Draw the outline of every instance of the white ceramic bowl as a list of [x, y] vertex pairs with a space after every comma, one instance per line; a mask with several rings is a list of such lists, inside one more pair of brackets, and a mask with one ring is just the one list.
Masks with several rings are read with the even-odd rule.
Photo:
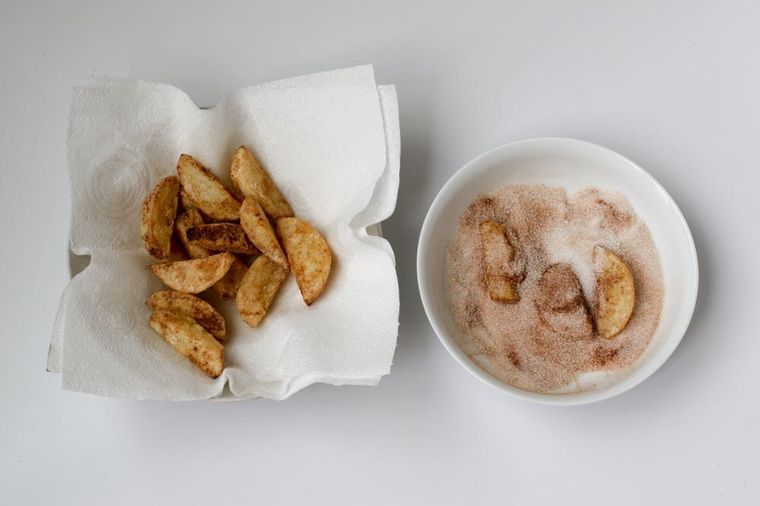
[[[472, 374], [489, 385], [520, 398], [540, 403], [564, 405], [583, 404], [610, 398], [634, 387], [655, 372], [671, 355], [687, 329], [696, 302], [698, 287], [698, 268], [696, 251], [688, 225], [674, 201], [655, 179], [635, 163], [608, 149], [588, 142], [562, 138], [534, 138], [515, 142], [498, 147], [475, 158], [453, 175], [435, 198], [424, 221], [418, 245], [417, 266], [419, 290], [426, 314], [441, 342], [457, 361]], [[660, 323], [647, 350], [631, 368], [618, 372], [585, 374], [579, 381], [581, 388], [577, 391], [559, 394], [541, 394], [522, 390], [502, 382], [479, 367], [457, 346], [455, 337], [461, 333], [454, 322], [449, 310], [449, 295], [446, 257], [449, 242], [455, 231], [459, 217], [472, 200], [480, 194], [511, 184], [543, 184], [563, 187], [570, 190], [591, 186], [618, 191], [626, 195], [638, 215], [648, 226], [659, 253], [663, 270], [665, 294]]]

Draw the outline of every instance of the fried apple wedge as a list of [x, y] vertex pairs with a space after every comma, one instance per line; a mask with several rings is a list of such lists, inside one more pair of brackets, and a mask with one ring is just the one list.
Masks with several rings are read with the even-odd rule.
[[207, 215], [216, 220], [238, 220], [240, 203], [214, 174], [191, 156], [186, 154], [180, 154], [177, 165], [177, 171], [182, 187], [185, 191], [188, 199]]
[[609, 339], [620, 333], [626, 326], [632, 314], [635, 303], [635, 288], [633, 275], [624, 261], [617, 255], [604, 247], [596, 246], [593, 251], [593, 264], [596, 275], [596, 290], [594, 306], [595, 323], [597, 331], [601, 337]]
[[276, 295], [287, 276], [287, 271], [267, 257], [263, 255], [257, 258], [252, 264], [245, 275], [236, 296], [236, 304], [243, 320], [250, 326], [255, 327], [261, 323]]
[[221, 252], [228, 252], [248, 255], [252, 255], [259, 252], [251, 242], [241, 226], [233, 223], [213, 223], [194, 226], [187, 230], [187, 237], [190, 244], [214, 251]]
[[207, 302], [193, 295], [181, 292], [170, 290], [162, 290], [152, 294], [146, 301], [146, 305], [155, 310], [162, 309], [168, 310], [190, 318], [199, 324], [221, 342], [225, 340], [226, 329], [225, 320], [217, 310]]
[[159, 309], [154, 312], [149, 321], [150, 326], [170, 344], [182, 354], [187, 357], [206, 374], [213, 378], [219, 377], [223, 369], [224, 347], [216, 339], [199, 324], [187, 316], [165, 309]]
[[212, 284], [211, 290], [221, 297], [226, 298], [234, 298], [236, 295], [243, 279], [248, 270], [248, 266], [236, 256], [235, 259], [229, 269], [225, 276], [213, 285]]
[[329, 247], [324, 237], [309, 224], [301, 219], [293, 217], [277, 218], [276, 225], [276, 230], [285, 251], [291, 269], [295, 276], [299, 289], [306, 304], [310, 305], [320, 297], [326, 286], [332, 266], [332, 255]]
[[182, 292], [194, 294], [200, 293], [218, 281], [227, 273], [235, 259], [234, 255], [225, 252], [200, 259], [194, 259], [181, 261], [157, 263], [150, 265], [151, 271], [168, 286], [173, 289]]
[[294, 216], [293, 210], [267, 173], [260, 165], [252, 153], [244, 146], [240, 146], [233, 154], [230, 172], [232, 181], [245, 197], [254, 197], [264, 210], [272, 219]]
[[539, 317], [544, 324], [560, 336], [578, 340], [583, 339], [593, 338], [593, 323], [585, 302], [580, 282], [569, 264], [563, 263], [557, 263], [549, 266], [538, 280], [538, 292], [534, 301]]
[[271, 260], [285, 269], [289, 269], [289, 264], [275, 233], [263, 209], [257, 201], [251, 197], [246, 197], [241, 205], [240, 214], [240, 223], [243, 229], [250, 240], [261, 252]]
[[490, 300], [498, 302], [514, 304], [520, 301], [518, 286], [524, 277], [524, 266], [519, 260], [514, 242], [510, 242], [507, 227], [503, 224], [487, 220], [479, 223], [479, 230], [485, 266], [485, 280]]
[[174, 175], [163, 179], [158, 183], [144, 201], [142, 208], [141, 235], [146, 249], [152, 257], [165, 261], [170, 255], [170, 243], [177, 209], [180, 186], [179, 180]]
[[190, 257], [194, 259], [207, 257], [210, 255], [209, 251], [199, 245], [190, 243], [187, 236], [188, 229], [198, 225], [203, 225], [204, 221], [200, 213], [197, 208], [189, 208], [177, 217], [175, 224], [175, 233], [184, 247]]
[[180, 195], [179, 200], [181, 208], [186, 211], [193, 209], [198, 209], [198, 206], [192, 201], [187, 193], [184, 189], [180, 189]]

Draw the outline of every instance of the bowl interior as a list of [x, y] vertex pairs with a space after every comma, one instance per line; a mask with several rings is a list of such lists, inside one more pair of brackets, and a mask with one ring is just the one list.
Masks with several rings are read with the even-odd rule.
[[[647, 173], [631, 161], [612, 151], [597, 145], [572, 139], [544, 138], [520, 141], [499, 147], [480, 156], [466, 165], [449, 180], [433, 202], [423, 225], [418, 251], [418, 273], [421, 295], [427, 315], [441, 341], [462, 365], [485, 382], [521, 397], [540, 402], [559, 404], [578, 404], [607, 398], [633, 387], [654, 372], [674, 350], [688, 326], [696, 299], [698, 279], [697, 259], [691, 234], [681, 213], [667, 192]], [[633, 367], [611, 373], [597, 373], [584, 375], [577, 384], [563, 393], [547, 395], [529, 392], [515, 388], [496, 379], [472, 362], [457, 346], [455, 337], [461, 332], [455, 324], [449, 311], [446, 253], [450, 238], [454, 235], [460, 215], [478, 195], [511, 184], [543, 184], [563, 187], [570, 191], [589, 186], [615, 190], [625, 195], [639, 216], [648, 226], [659, 253], [663, 271], [665, 292], [660, 323], [646, 352]]]

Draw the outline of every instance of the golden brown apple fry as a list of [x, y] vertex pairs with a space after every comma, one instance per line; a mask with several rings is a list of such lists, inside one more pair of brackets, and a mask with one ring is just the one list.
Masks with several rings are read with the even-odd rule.
[[309, 224], [301, 219], [293, 217], [279, 218], [276, 222], [277, 232], [288, 259], [290, 267], [295, 277], [305, 303], [309, 306], [320, 297], [324, 290], [328, 280], [332, 264], [332, 255], [329, 247], [324, 237]]
[[175, 290], [187, 293], [196, 294], [208, 288], [222, 278], [227, 272], [236, 258], [230, 253], [221, 253], [204, 258], [172, 262], [157, 263], [150, 266], [151, 271], [168, 286]]
[[251, 255], [259, 252], [251, 242], [241, 226], [233, 223], [213, 223], [211, 224], [203, 224], [191, 227], [187, 231], [187, 238], [190, 245], [198, 246], [205, 249], [215, 251], [224, 251], [247, 255]]
[[180, 188], [179, 180], [174, 175], [163, 179], [158, 183], [144, 201], [142, 208], [141, 235], [146, 249], [150, 255], [158, 259], [164, 260], [168, 258], [170, 253], [170, 244], [178, 203], [178, 196]]
[[604, 338], [609, 339], [620, 333], [626, 326], [632, 314], [635, 303], [635, 288], [633, 276], [629, 268], [619, 256], [604, 247], [596, 246], [593, 252], [593, 261], [595, 270], [597, 274], [594, 313], [597, 332]]
[[243, 229], [250, 240], [263, 254], [282, 267], [287, 270], [289, 267], [287, 259], [279, 243], [275, 233], [263, 209], [253, 197], [246, 197], [241, 205], [240, 214], [240, 223]]
[[549, 266], [538, 280], [538, 292], [535, 298], [534, 303], [542, 322], [559, 335], [574, 339], [584, 339], [594, 337], [592, 319], [585, 302], [580, 282], [569, 264], [563, 263], [557, 263]]
[[490, 299], [497, 302], [516, 303], [521, 299], [517, 288], [518, 277], [509, 263], [515, 258], [515, 249], [509, 241], [507, 236], [508, 232], [505, 225], [488, 220], [479, 223], [479, 232], [483, 249], [483, 256], [485, 263], [486, 283]]
[[185, 191], [189, 200], [210, 217], [216, 220], [238, 220], [239, 214], [240, 202], [236, 199], [216, 176], [191, 156], [186, 154], [181, 154], [177, 164], [177, 171], [182, 187]]
[[218, 296], [225, 298], [234, 298], [238, 292], [238, 290], [243, 279], [248, 270], [248, 266], [236, 256], [232, 265], [224, 277], [214, 284], [211, 288]]
[[146, 304], [155, 310], [163, 309], [175, 312], [188, 317], [195, 321], [220, 341], [224, 341], [226, 330], [225, 320], [217, 310], [207, 302], [193, 295], [181, 292], [170, 290], [162, 290], [154, 293], [146, 300]]
[[210, 377], [215, 378], [220, 375], [223, 369], [224, 347], [209, 333], [200, 325], [188, 317], [173, 311], [163, 309], [159, 309], [154, 312], [149, 321], [151, 328], [182, 354], [187, 357], [197, 366]]
[[198, 207], [192, 200], [184, 189], [180, 189], [180, 204], [183, 210], [187, 211], [193, 209], [198, 209]]
[[211, 254], [204, 248], [195, 244], [191, 244], [187, 236], [187, 230], [195, 226], [204, 224], [203, 218], [197, 208], [190, 208], [178, 216], [175, 222], [175, 232], [190, 257], [195, 259], [208, 257]]
[[272, 261], [267, 257], [262, 255], [257, 258], [250, 267], [244, 277], [236, 296], [236, 304], [244, 321], [253, 327], [258, 326], [266, 314], [278, 291], [287, 276], [287, 271]]
[[232, 180], [242, 194], [246, 197], [253, 197], [271, 218], [289, 217], [295, 214], [285, 198], [280, 192], [268, 174], [260, 165], [252, 153], [245, 146], [241, 146], [234, 152], [230, 171]]

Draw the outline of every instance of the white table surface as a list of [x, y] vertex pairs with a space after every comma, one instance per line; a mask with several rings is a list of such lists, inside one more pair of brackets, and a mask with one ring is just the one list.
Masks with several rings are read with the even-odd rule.
[[[0, 3], [0, 221], [2, 225], [0, 335], [0, 504], [110, 505], [115, 504], [760, 504], [760, 344], [758, 295], [760, 235], [758, 193], [760, 4], [756, 2], [463, 2], [460, 6], [399, 2], [211, 3], [109, 2]], [[170, 82], [186, 90], [198, 104], [213, 104], [232, 88], [268, 80], [368, 62], [374, 63], [379, 83], [396, 83], [400, 100], [403, 150], [401, 187], [397, 212], [383, 227], [397, 254], [401, 294], [400, 336], [392, 372], [377, 388], [313, 386], [284, 402], [206, 403], [129, 402], [61, 391], [58, 377], [44, 373], [49, 338], [59, 296], [67, 281], [66, 245], [69, 208], [65, 145], [70, 88], [96, 74]], [[544, 135], [572, 136], [604, 144], [638, 161], [672, 193], [691, 225], [701, 262], [700, 296], [690, 330], [671, 360], [645, 384], [616, 399], [585, 407], [555, 408], [521, 403], [483, 385], [458, 366], [437, 341], [421, 309], [414, 268], [417, 237], [426, 208], [445, 180], [459, 167], [483, 150], [519, 138]]]

